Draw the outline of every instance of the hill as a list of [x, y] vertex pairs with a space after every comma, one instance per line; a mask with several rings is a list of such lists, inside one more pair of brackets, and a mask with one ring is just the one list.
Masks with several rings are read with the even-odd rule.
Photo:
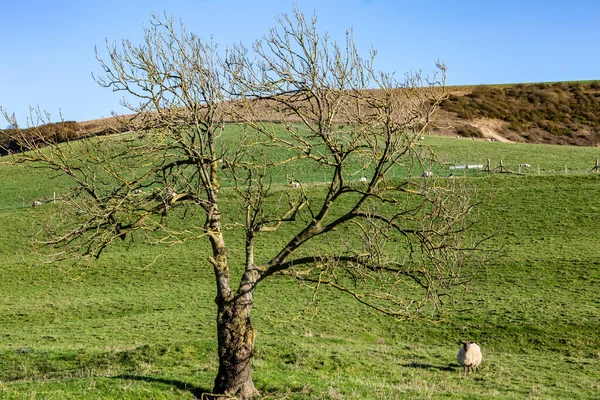
[[[437, 116], [437, 124], [431, 132], [435, 134], [510, 142], [557, 144], [564, 144], [582, 146], [596, 146], [600, 144], [600, 81], [587, 81], [585, 82], [567, 82], [502, 85], [453, 86], [447, 88], [449, 96], [447, 100], [442, 103]], [[50, 142], [58, 142], [96, 135], [103, 135], [123, 131], [118, 118], [113, 117], [79, 122], [71, 121], [49, 124], [41, 127], [41, 134]], [[16, 140], [12, 139], [15, 133], [14, 129], [0, 130], [0, 155], [21, 150]], [[265, 120], [272, 120], [276, 117], [265, 114]], [[31, 130], [25, 130], [26, 135]]]

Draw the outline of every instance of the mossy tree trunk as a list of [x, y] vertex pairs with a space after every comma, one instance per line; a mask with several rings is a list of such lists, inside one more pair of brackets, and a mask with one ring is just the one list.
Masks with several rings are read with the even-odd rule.
[[243, 300], [224, 301], [218, 304], [218, 314], [217, 318], [218, 340], [219, 368], [213, 390], [213, 394], [224, 394], [237, 396], [241, 399], [249, 399], [258, 394], [251, 376], [251, 363], [254, 346], [254, 331], [250, 319], [250, 312], [252, 305]]
[[251, 262], [246, 265], [246, 271], [243, 275], [238, 290], [233, 292], [230, 286], [230, 271], [228, 265], [228, 253], [222, 233], [221, 216], [216, 203], [208, 214], [207, 222], [205, 228], [210, 234], [213, 251], [213, 256], [210, 260], [213, 265], [217, 284], [217, 295], [215, 301], [217, 305], [217, 328], [219, 367], [212, 394], [236, 396], [242, 400], [249, 399], [259, 394], [253, 383], [251, 375], [251, 363], [254, 347], [254, 331], [250, 318], [251, 311], [253, 304], [253, 292], [259, 279], [259, 274]]

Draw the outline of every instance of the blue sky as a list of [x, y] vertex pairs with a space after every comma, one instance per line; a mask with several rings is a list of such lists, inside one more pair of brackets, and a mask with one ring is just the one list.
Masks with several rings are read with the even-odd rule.
[[422, 0], [263, 0], [142, 0], [0, 0], [0, 105], [17, 115], [22, 122], [28, 114], [29, 106], [39, 106], [57, 119], [60, 109], [64, 119], [81, 121], [110, 115], [111, 111], [123, 112], [119, 105], [120, 95], [98, 86], [92, 78], [92, 73], [102, 73], [92, 51], [95, 45], [102, 47], [107, 39], [111, 42], [126, 38], [139, 43], [143, 27], [148, 25], [151, 13], [166, 11], [183, 20], [188, 30], [206, 38], [213, 36], [223, 47], [239, 41], [247, 44], [264, 35], [274, 24], [278, 14], [290, 11], [295, 3], [306, 14], [318, 13], [320, 31], [330, 33], [332, 37], [342, 39], [347, 28], [353, 27], [357, 45], [365, 54], [372, 46], [378, 50], [376, 65], [381, 70], [403, 74], [410, 70], [432, 71], [437, 58], [448, 65], [448, 83], [452, 85], [600, 79], [600, 0], [547, 1], [529, 0], [512, 1]]

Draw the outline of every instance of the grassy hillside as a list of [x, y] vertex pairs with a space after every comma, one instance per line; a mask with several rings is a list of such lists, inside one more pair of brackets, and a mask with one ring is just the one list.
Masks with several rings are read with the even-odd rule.
[[[599, 151], [592, 148], [493, 143], [427, 135], [424, 141], [442, 158], [456, 165], [483, 163], [489, 158], [494, 168], [502, 158], [505, 166], [516, 172], [521, 162], [533, 165], [522, 169], [523, 175], [482, 173], [475, 170], [461, 170], [491, 205], [481, 210], [481, 233], [499, 232], [494, 240], [503, 249], [496, 263], [478, 276], [455, 309], [450, 306], [435, 324], [424, 320], [401, 322], [376, 314], [337, 292], [322, 292], [317, 308], [304, 308], [313, 292], [281, 277], [266, 281], [257, 289], [253, 319], [258, 333], [253, 375], [257, 388], [269, 398], [305, 399], [420, 398], [599, 398], [600, 386], [596, 373], [600, 368], [600, 249], [597, 245], [597, 222], [600, 217], [600, 175], [583, 173], [593, 167]], [[25, 236], [56, 209], [52, 202], [31, 209], [31, 200], [48, 198], [69, 188], [44, 171], [0, 163], [0, 268], [3, 272], [0, 291], [0, 398], [78, 399], [83, 398], [149, 398], [190, 399], [211, 387], [217, 368], [214, 300], [215, 290], [206, 258], [209, 251], [207, 243], [190, 243], [170, 249], [155, 265], [147, 268], [157, 249], [143, 245], [114, 247], [89, 270], [71, 266], [32, 266], [33, 257], [27, 253]], [[480, 374], [463, 377], [455, 359], [459, 339], [472, 339], [480, 343], [485, 356]], [[237, 232], [229, 232], [233, 260], [243, 257], [234, 250], [243, 239]], [[320, 182], [322, 171], [300, 171], [305, 182]], [[285, 184], [287, 171], [276, 171], [275, 183]]]
[[[484, 138], [504, 138], [510, 141], [519, 142], [587, 146], [597, 146], [600, 142], [600, 81], [573, 81], [565, 82], [462, 86], [451, 86], [447, 88], [449, 98], [441, 104], [441, 109], [437, 116], [438, 125], [433, 133], [454, 136]], [[31, 138], [40, 134], [49, 142], [59, 142], [84, 137], [111, 134], [128, 129], [121, 124], [128, 119], [126, 115], [122, 121], [115, 117], [76, 122], [72, 121], [52, 123], [39, 127], [38, 131], [25, 129], [24, 135]], [[0, 130], [0, 156], [22, 150], [14, 138], [15, 130], [10, 129]], [[263, 115], [266, 120], [278, 118], [263, 108]], [[34, 138], [34, 142], [40, 139]]]

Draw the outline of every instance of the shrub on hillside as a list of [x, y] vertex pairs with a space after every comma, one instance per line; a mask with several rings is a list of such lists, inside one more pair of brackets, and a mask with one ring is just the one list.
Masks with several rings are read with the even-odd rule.
[[585, 84], [576, 82], [548, 84], [520, 84], [506, 87], [484, 86], [475, 87], [471, 93], [463, 96], [452, 95], [442, 103], [442, 108], [448, 111], [453, 112], [460, 118], [467, 120], [478, 118], [495, 118], [508, 122], [508, 130], [521, 133], [533, 129], [540, 129], [551, 135], [566, 138], [572, 144], [595, 145], [600, 134], [600, 81], [589, 84]]
[[469, 125], [461, 125], [463, 126], [458, 126], [456, 129], [458, 135], [462, 137], [470, 137], [481, 138], [484, 136], [480, 129], [476, 127]]
[[0, 131], [0, 154], [16, 153], [29, 150], [23, 143], [28, 143], [30, 147], [40, 144], [59, 143], [80, 138], [80, 127], [78, 123], [74, 121], [63, 121], [65, 122], [51, 123], [36, 127], [19, 130], [15, 129], [8, 129]]

